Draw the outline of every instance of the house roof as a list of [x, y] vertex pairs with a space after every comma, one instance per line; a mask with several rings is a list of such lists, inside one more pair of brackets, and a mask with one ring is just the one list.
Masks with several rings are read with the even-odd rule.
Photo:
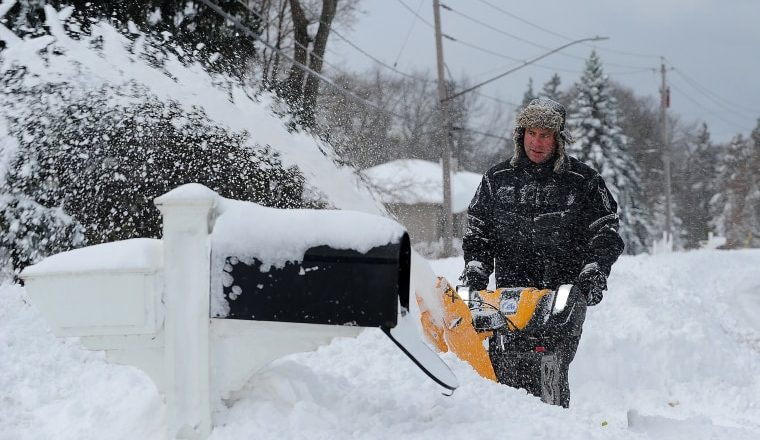
[[[383, 203], [417, 204], [424, 203], [443, 204], [442, 169], [441, 164], [428, 161], [415, 159], [402, 159], [389, 162], [362, 171], [375, 188]], [[478, 174], [466, 171], [452, 173], [452, 211], [458, 213], [466, 210], [481, 180], [482, 176]]]

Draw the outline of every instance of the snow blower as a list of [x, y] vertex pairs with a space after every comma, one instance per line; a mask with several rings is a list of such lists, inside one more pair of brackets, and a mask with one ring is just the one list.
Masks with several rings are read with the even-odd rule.
[[426, 312], [421, 315], [423, 327], [428, 337], [442, 351], [450, 350], [467, 362], [482, 376], [516, 388], [523, 388], [550, 404], [560, 405], [560, 364], [563, 346], [561, 342], [569, 335], [579, 335], [585, 317], [586, 305], [577, 288], [564, 284], [555, 290], [530, 288], [504, 288], [469, 292], [468, 288], [460, 286], [456, 291], [444, 278], [438, 278], [436, 286], [441, 294], [444, 312], [443, 323], [436, 323]]

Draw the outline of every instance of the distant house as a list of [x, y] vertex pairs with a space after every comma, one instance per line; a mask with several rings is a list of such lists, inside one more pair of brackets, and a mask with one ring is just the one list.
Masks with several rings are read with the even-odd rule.
[[[438, 163], [414, 159], [394, 160], [362, 171], [378, 192], [381, 201], [407, 229], [413, 243], [437, 241], [442, 235], [442, 212], [443, 205], [442, 166]], [[462, 237], [466, 223], [466, 210], [481, 180], [481, 175], [465, 171], [452, 173], [451, 185], [454, 228], [454, 237]]]

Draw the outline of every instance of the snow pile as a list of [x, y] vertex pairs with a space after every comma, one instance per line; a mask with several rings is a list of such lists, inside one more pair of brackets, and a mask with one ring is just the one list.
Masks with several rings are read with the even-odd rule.
[[[385, 203], [398, 203], [407, 204], [426, 203], [439, 204], [443, 203], [442, 169], [440, 164], [418, 159], [396, 160], [364, 170], [363, 172], [380, 194], [381, 200]], [[482, 176], [475, 173], [464, 171], [451, 173], [451, 186], [452, 210], [456, 213], [466, 210], [476, 191]]]
[[242, 259], [257, 259], [268, 266], [282, 267], [289, 261], [301, 261], [306, 251], [314, 246], [327, 245], [335, 249], [350, 249], [365, 253], [375, 247], [398, 242], [406, 230], [396, 221], [384, 217], [346, 210], [282, 209], [268, 208], [254, 203], [224, 199], [220, 199], [212, 239], [213, 252], [228, 255], [234, 255]]
[[24, 276], [34, 276], [40, 274], [79, 273], [105, 271], [121, 271], [125, 272], [146, 271], [155, 271], [163, 266], [163, 249], [161, 240], [155, 239], [139, 238], [95, 245], [53, 255], [22, 271]]
[[[588, 313], [583, 339], [571, 370], [572, 406], [569, 410], [548, 406], [523, 391], [511, 389], [478, 377], [470, 367], [449, 353], [442, 356], [458, 376], [461, 386], [452, 397], [441, 396], [439, 387], [426, 377], [378, 330], [367, 330], [355, 339], [339, 339], [317, 351], [280, 359], [252, 378], [236, 397], [215, 409], [213, 439], [249, 438], [370, 439], [391, 438], [412, 439], [471, 438], [660, 439], [760, 439], [760, 325], [755, 317], [760, 309], [760, 251], [710, 251], [623, 258], [614, 266], [605, 300]], [[159, 395], [145, 375], [133, 368], [105, 364], [100, 353], [86, 353], [75, 339], [61, 340], [54, 338], [20, 287], [5, 285], [0, 293], [0, 438], [28, 439], [35, 438], [81, 439], [161, 438], [164, 417]], [[461, 259], [434, 261], [436, 272], [453, 280], [461, 270]]]
[[[323, 193], [335, 207], [376, 213], [384, 211], [357, 177], [353, 168], [338, 165], [331, 147], [308, 134], [289, 132], [283, 120], [273, 113], [273, 97], [265, 93], [257, 99], [250, 97], [245, 89], [234, 85], [228, 79], [207, 73], [200, 64], [185, 65], [173, 56], [168, 56], [159, 70], [146, 61], [146, 38], [140, 35], [133, 42], [106, 23], [96, 23], [91, 26], [91, 35], [75, 39], [67, 35], [65, 27], [72, 8], [56, 11], [52, 6], [46, 5], [46, 21], [50, 34], [24, 40], [17, 38], [1, 24], [2, 37], [7, 46], [0, 59], [0, 72], [22, 67], [28, 71], [23, 80], [35, 85], [66, 83], [72, 90], [93, 90], [107, 85], [118, 86], [138, 85], [163, 102], [175, 102], [188, 112], [201, 108], [209, 119], [236, 132], [249, 132], [253, 143], [272, 147], [280, 154], [285, 166], [297, 166], [311, 185]], [[128, 104], [136, 98], [112, 95], [107, 98], [114, 103]], [[0, 139], [0, 156], [9, 154], [3, 144], [4, 140]], [[0, 137], [6, 132], [0, 124]], [[51, 51], [62, 55], [49, 55]], [[0, 169], [4, 165], [0, 157]]]
[[76, 338], [59, 339], [52, 334], [49, 326], [32, 305], [23, 287], [4, 284], [0, 288], [0, 440], [39, 439], [125, 439], [129, 438], [158, 439], [164, 434], [164, 405], [153, 383], [141, 370], [106, 363], [103, 352], [91, 352], [84, 350]]

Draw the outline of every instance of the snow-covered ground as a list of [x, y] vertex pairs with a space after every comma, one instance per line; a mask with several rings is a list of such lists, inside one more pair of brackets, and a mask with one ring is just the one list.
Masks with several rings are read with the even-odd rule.
[[[275, 439], [499, 438], [626, 439], [760, 439], [760, 274], [760, 250], [739, 251], [705, 251], [622, 258], [613, 269], [606, 299], [589, 313], [579, 351], [571, 368], [572, 408], [550, 407], [523, 392], [482, 379], [450, 353], [442, 356], [458, 376], [462, 386], [450, 397], [442, 396], [441, 389], [417, 369], [379, 330], [367, 330], [356, 339], [339, 339], [317, 351], [283, 357], [252, 378], [236, 398], [216, 407], [212, 439], [268, 438]], [[164, 417], [163, 402], [149, 378], [136, 368], [105, 363], [102, 353], [85, 351], [76, 339], [56, 339], [21, 287], [7, 283], [0, 287], [0, 439], [111, 439], [162, 438]], [[461, 270], [462, 259], [432, 261], [435, 272], [454, 280]]]
[[[623, 258], [613, 269], [608, 297], [589, 313], [584, 337], [571, 370], [572, 408], [549, 407], [526, 393], [482, 379], [466, 364], [449, 353], [442, 356], [458, 376], [461, 387], [448, 398], [378, 330], [367, 330], [356, 339], [339, 339], [317, 351], [280, 358], [250, 380], [234, 398], [215, 407], [213, 439], [269, 438], [274, 439], [500, 438], [623, 439], [760, 439], [760, 294], [760, 250], [750, 251], [706, 251]], [[164, 403], [150, 379], [138, 369], [106, 363], [102, 353], [85, 351], [77, 339], [55, 338], [21, 286], [0, 284], [0, 439], [161, 439], [164, 434]], [[311, 185], [323, 192], [333, 206], [369, 212], [383, 211], [350, 169], [333, 163], [329, 147], [304, 134], [290, 133], [272, 113], [265, 96], [257, 103], [240, 90], [225, 91], [209, 87], [214, 79], [194, 65], [187, 67], [169, 59], [165, 68], [173, 78], [153, 70], [135, 53], [124, 50], [131, 43], [106, 25], [93, 26], [107, 50], [95, 53], [88, 41], [68, 38], [53, 18], [66, 16], [48, 8], [50, 36], [25, 40], [9, 38], [3, 62], [24, 64], [39, 82], [68, 81], [72, 86], [86, 89], [105, 84], [140, 83], [161, 99], [172, 100], [187, 108], [202, 107], [210, 118], [237, 130], [248, 130], [257, 144], [274, 146], [288, 165], [298, 165]], [[454, 281], [463, 267], [460, 258], [431, 262], [436, 272]], [[0, 174], [15, 147], [0, 120]], [[65, 50], [43, 63], [37, 50], [52, 39]]]

